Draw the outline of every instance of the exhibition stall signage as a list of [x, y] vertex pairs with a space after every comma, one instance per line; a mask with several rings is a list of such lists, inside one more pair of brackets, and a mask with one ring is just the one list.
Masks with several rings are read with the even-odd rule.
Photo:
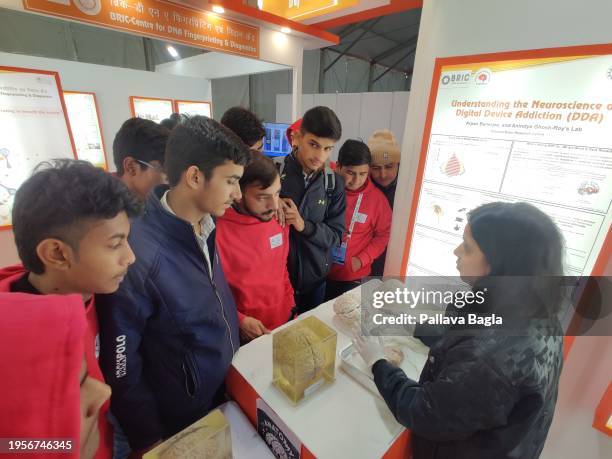
[[158, 123], [171, 116], [174, 110], [174, 104], [172, 99], [149, 98], [143, 97], [130, 96], [130, 104], [132, 116], [150, 120]]
[[94, 93], [86, 92], [64, 91], [64, 99], [66, 106], [71, 129], [74, 138], [78, 159], [88, 161], [97, 167], [108, 169], [106, 158], [100, 118], [95, 95]]
[[405, 275], [458, 276], [453, 251], [461, 242], [469, 211], [482, 204], [495, 201], [528, 202], [545, 212], [556, 222], [566, 241], [566, 274], [573, 276], [601, 275], [609, 256], [612, 191], [612, 44], [439, 59], [436, 62], [402, 265]]
[[224, 18], [212, 13], [157, 0], [23, 0], [24, 9], [28, 10], [134, 33], [155, 38], [159, 38], [198, 47], [255, 58], [259, 58], [259, 28]]
[[42, 162], [60, 158], [75, 158], [75, 148], [66, 114], [59, 76], [56, 72], [7, 67], [0, 66], [0, 228], [10, 227], [12, 207], [16, 191], [31, 174], [35, 167]]
[[177, 113], [192, 116], [199, 115], [208, 117], [212, 117], [212, 110], [210, 102], [200, 101], [195, 101], [175, 100], [175, 107]]

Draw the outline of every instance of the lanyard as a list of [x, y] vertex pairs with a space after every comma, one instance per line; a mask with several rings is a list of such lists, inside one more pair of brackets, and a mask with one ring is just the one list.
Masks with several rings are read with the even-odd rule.
[[350, 223], [349, 229], [346, 238], [346, 240], [350, 239], [351, 236], [354, 228], [354, 226], [358, 218], [359, 209], [362, 201], [363, 195], [363, 193], [360, 193], [357, 200], [356, 204]]

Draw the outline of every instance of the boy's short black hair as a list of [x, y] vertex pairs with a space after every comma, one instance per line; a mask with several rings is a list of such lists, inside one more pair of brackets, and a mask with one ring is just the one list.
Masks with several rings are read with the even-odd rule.
[[167, 143], [165, 159], [165, 168], [170, 186], [176, 186], [179, 182], [182, 174], [191, 166], [197, 166], [204, 174], [207, 179], [211, 178], [214, 169], [228, 161], [245, 166], [250, 161], [250, 150], [235, 133], [218, 122], [210, 118], [202, 116], [193, 116], [183, 121], [176, 126], [171, 133]]
[[242, 191], [246, 190], [246, 187], [252, 184], [258, 184], [263, 190], [271, 186], [279, 175], [278, 169], [272, 159], [256, 151], [251, 151], [251, 161], [245, 168], [239, 183]]
[[26, 180], [16, 192], [12, 213], [13, 232], [19, 256], [25, 268], [29, 271], [39, 274], [44, 273], [44, 265], [36, 253], [36, 249], [39, 243], [48, 238], [57, 238], [68, 244], [77, 252], [80, 239], [86, 234], [89, 225], [92, 221], [112, 219], [125, 210], [129, 218], [140, 213], [141, 205], [123, 183], [117, 178], [85, 161], [61, 159], [40, 163], [31, 177]]
[[338, 141], [342, 135], [342, 127], [340, 122], [335, 113], [330, 108], [322, 106], [317, 106], [307, 111], [302, 118], [301, 129], [301, 133], [310, 133], [317, 137], [326, 138]]
[[250, 147], [263, 138], [266, 133], [263, 125], [261, 121], [253, 112], [242, 107], [237, 106], [229, 109], [225, 112], [221, 120], [221, 124], [232, 130], [236, 134], [240, 137], [245, 144]]
[[[150, 120], [139, 118], [131, 118], [125, 121], [117, 133], [113, 142], [113, 157], [117, 173], [121, 177], [124, 173], [123, 160], [129, 156], [135, 159], [149, 163], [152, 161], [159, 161], [163, 166], [165, 147], [170, 131], [165, 127]], [[148, 166], [140, 164], [142, 169]]]
[[370, 150], [367, 144], [360, 140], [349, 139], [344, 142], [339, 151], [337, 163], [341, 166], [351, 166], [370, 165], [372, 161], [372, 158]]
[[169, 130], [172, 130], [176, 125], [180, 123], [182, 119], [183, 119], [189, 116], [188, 115], [176, 113], [172, 113], [169, 117], [162, 120], [159, 124]]

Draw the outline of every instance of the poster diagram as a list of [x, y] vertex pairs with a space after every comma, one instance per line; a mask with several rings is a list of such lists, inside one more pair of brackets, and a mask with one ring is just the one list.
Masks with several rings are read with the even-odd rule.
[[31, 174], [33, 170], [39, 163], [58, 158], [74, 158], [74, 151], [70, 132], [62, 103], [60, 83], [58, 73], [35, 70], [0, 67], [0, 227], [7, 227], [11, 225], [11, 212], [15, 194], [19, 187]]
[[178, 100], [175, 101], [176, 105], [176, 109], [177, 113], [181, 114], [185, 114], [190, 116], [199, 115], [208, 117], [212, 117], [211, 102], [184, 101]]
[[97, 167], [107, 169], [107, 165], [100, 121], [95, 96], [93, 93], [86, 93], [69, 91], [65, 91], [64, 96], [71, 128], [77, 152], [78, 159], [89, 161]]
[[158, 123], [167, 118], [173, 113], [173, 101], [170, 99], [161, 99], [137, 97], [131, 96], [130, 100], [133, 116], [151, 120]]
[[568, 56], [525, 59], [500, 61], [472, 62], [466, 56], [465, 64], [438, 62], [434, 79], [435, 93], [433, 114], [426, 124], [429, 134], [425, 140], [422, 155], [423, 178], [419, 186], [419, 198], [405, 257], [407, 274], [457, 276], [453, 250], [460, 243], [470, 210], [489, 201], [527, 202], [541, 209], [554, 220], [564, 236], [566, 275], [591, 275], [602, 248], [612, 222], [612, 122], [612, 46], [605, 53], [600, 51], [586, 56], [577, 56], [567, 49]]

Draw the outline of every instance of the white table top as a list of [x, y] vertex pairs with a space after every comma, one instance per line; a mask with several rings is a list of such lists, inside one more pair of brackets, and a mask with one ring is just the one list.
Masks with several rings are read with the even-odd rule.
[[396, 421], [382, 399], [371, 393], [340, 369], [339, 353], [351, 343], [350, 336], [344, 332], [344, 328], [335, 326], [332, 300], [300, 316], [297, 320], [310, 315], [314, 315], [328, 325], [337, 331], [336, 380], [331, 384], [319, 389], [307, 397], [294, 407], [285, 396], [272, 383], [272, 335], [265, 335], [240, 348], [233, 360], [233, 365], [259, 395], [278, 415], [316, 457], [321, 459], [345, 457], [371, 459], [381, 457], [388, 449], [404, 428]]

